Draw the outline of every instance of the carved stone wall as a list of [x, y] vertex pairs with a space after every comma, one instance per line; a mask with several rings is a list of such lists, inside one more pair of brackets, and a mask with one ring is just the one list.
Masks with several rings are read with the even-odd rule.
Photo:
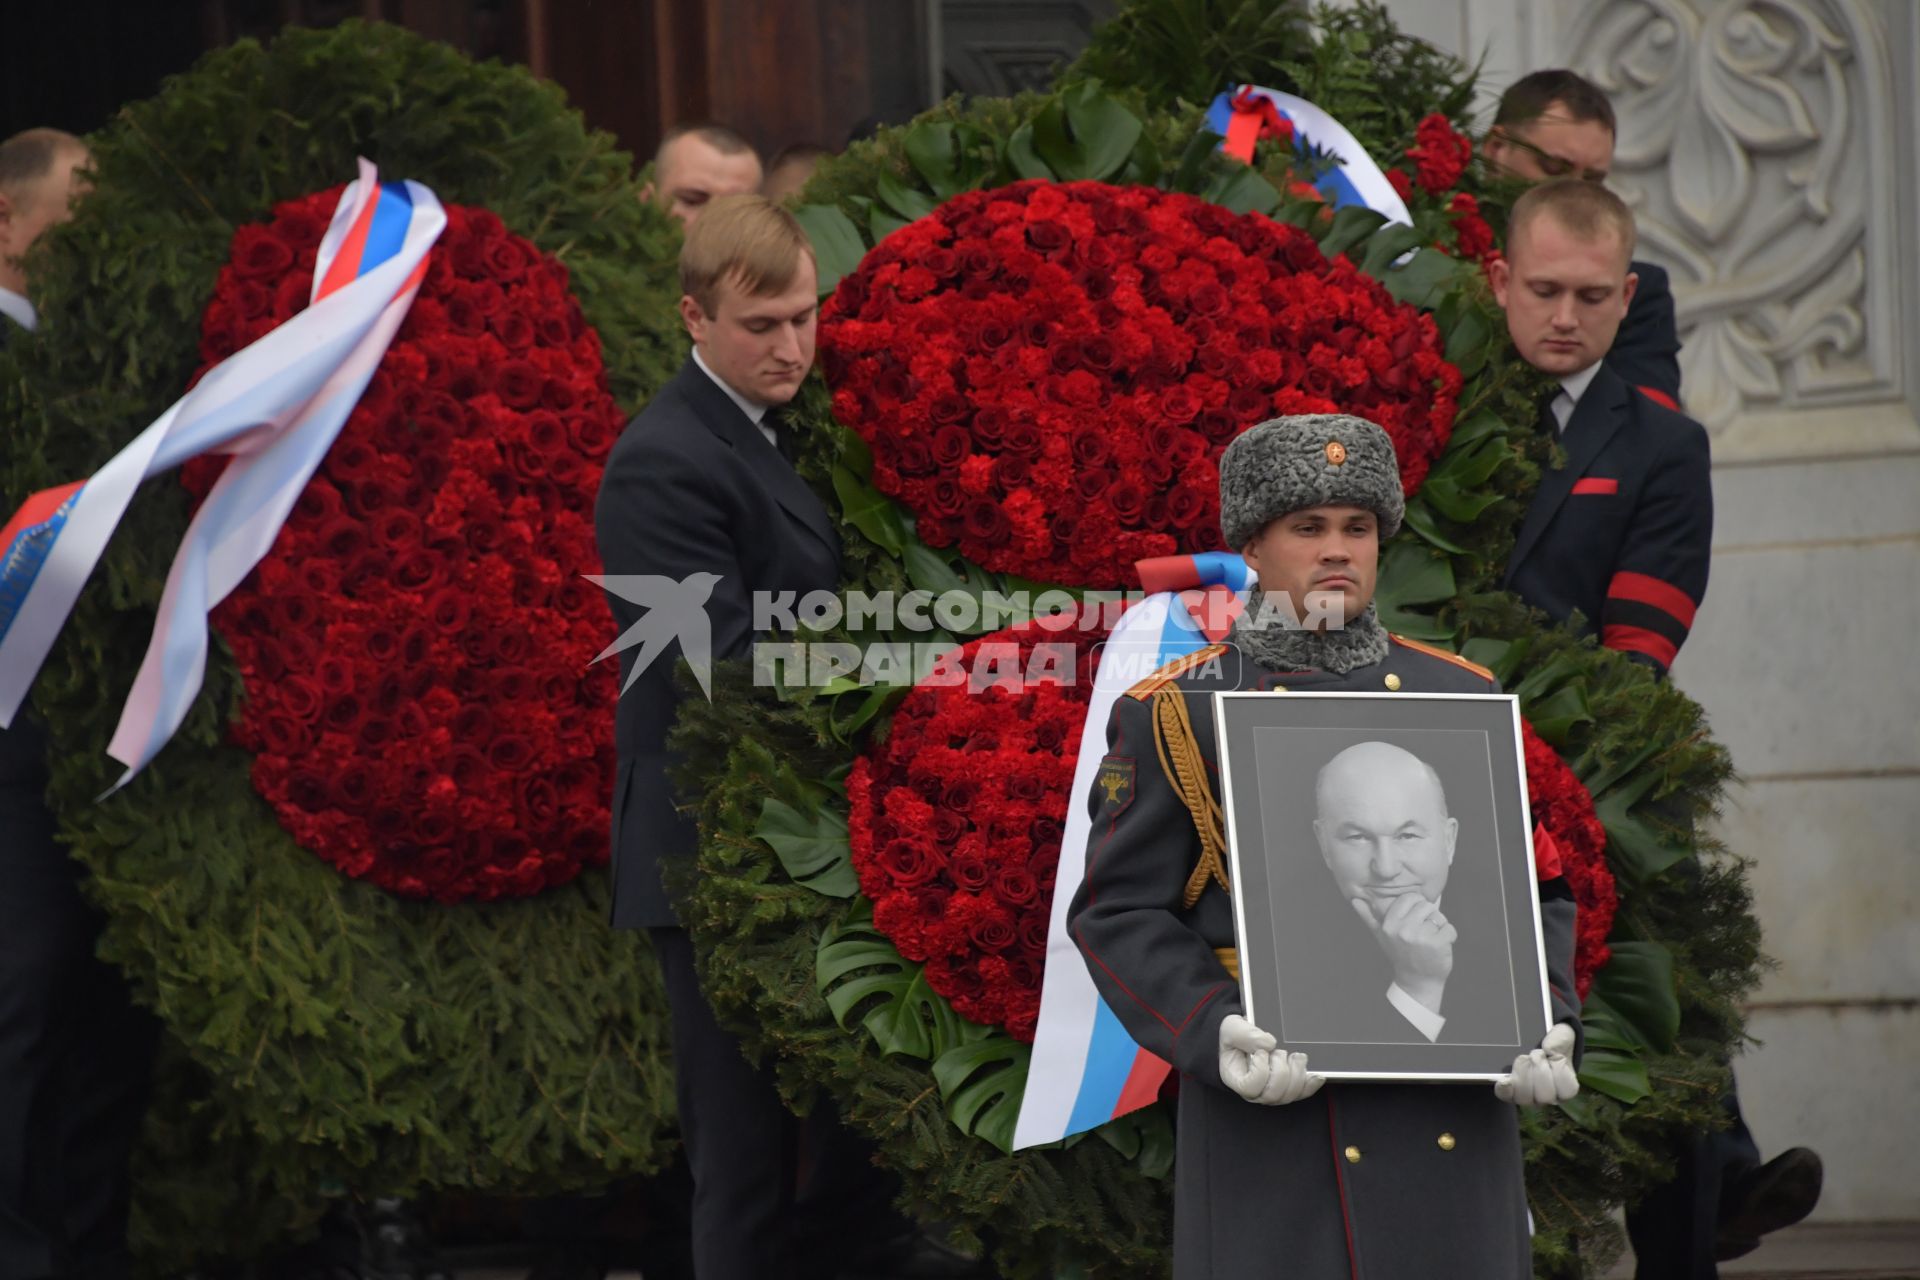
[[1850, 0], [1632, 0], [1604, 5], [1562, 0], [1557, 47], [1574, 52], [1572, 67], [1609, 90], [1622, 120], [1613, 181], [1638, 207], [1643, 255], [1670, 267], [1686, 341], [1682, 356], [1688, 408], [1719, 435], [1738, 434], [1739, 419], [1904, 399], [1902, 314], [1896, 245], [1897, 121], [1886, 26], [1894, 6]]

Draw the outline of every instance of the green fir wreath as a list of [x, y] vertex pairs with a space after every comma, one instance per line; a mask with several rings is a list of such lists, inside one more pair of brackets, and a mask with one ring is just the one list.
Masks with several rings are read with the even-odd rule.
[[[96, 801], [119, 774], [104, 751], [152, 625], [154, 605], [190, 513], [187, 489], [170, 477], [143, 487], [32, 692], [53, 739], [51, 802], [108, 918], [101, 953], [124, 969], [166, 1027], [159, 1083], [136, 1173], [135, 1245], [152, 1266], [170, 1274], [197, 1257], [249, 1251], [314, 1220], [327, 1193], [402, 1194], [429, 1187], [528, 1192], [594, 1184], [659, 1165], [673, 1124], [664, 996], [644, 938], [608, 928], [606, 875], [595, 871], [532, 899], [447, 906], [401, 899], [342, 875], [295, 844], [250, 782], [247, 756], [228, 737], [244, 691], [230, 651], [215, 638], [203, 693], [173, 743], [124, 792]], [[32, 341], [14, 341], [0, 366], [0, 491], [19, 496], [90, 473], [179, 396], [200, 361], [201, 319], [237, 228], [266, 220], [275, 206], [350, 181], [358, 155], [432, 188], [446, 204], [486, 209], [567, 269], [575, 298], [603, 344], [608, 383], [620, 409], [631, 414], [674, 370], [684, 349], [674, 316], [677, 228], [638, 196], [630, 162], [607, 135], [589, 132], [555, 86], [383, 25], [352, 23], [219, 50], [92, 136], [93, 188], [70, 223], [46, 237], [33, 266], [42, 326]]]
[[[1603, 1268], [1622, 1245], [1609, 1210], [1662, 1175], [1674, 1136], [1716, 1122], [1727, 1054], [1740, 1038], [1739, 1000], [1757, 978], [1757, 932], [1741, 867], [1694, 833], [1715, 805], [1730, 768], [1694, 703], [1635, 663], [1553, 626], [1496, 586], [1519, 519], [1551, 446], [1531, 430], [1540, 378], [1514, 359], [1476, 261], [1436, 249], [1432, 219], [1410, 230], [1355, 208], [1332, 213], [1298, 188], [1291, 155], [1263, 146], [1255, 172], [1215, 157], [1194, 109], [1151, 111], [1137, 94], [1080, 80], [1051, 95], [947, 105], [821, 166], [798, 209], [819, 254], [823, 295], [886, 238], [963, 195], [1028, 180], [1090, 181], [1192, 192], [1235, 212], [1254, 211], [1309, 230], [1329, 259], [1341, 253], [1404, 302], [1430, 311], [1463, 382], [1451, 436], [1409, 507], [1405, 530], [1382, 554], [1381, 617], [1393, 631], [1449, 647], [1495, 669], [1535, 729], [1573, 767], [1606, 827], [1605, 856], [1621, 895], [1607, 962], [1588, 1001], [1589, 1054], [1578, 1101], [1525, 1121], [1537, 1267], [1545, 1275]], [[752, 1046], [771, 1055], [796, 1101], [824, 1090], [905, 1181], [908, 1207], [989, 1249], [1009, 1276], [1132, 1276], [1165, 1271], [1170, 1232], [1171, 1121], [1155, 1106], [1049, 1148], [1009, 1151], [1029, 1050], [1006, 1031], [968, 1022], [878, 927], [854, 873], [846, 784], [853, 757], [883, 735], [907, 685], [755, 688], [739, 668], [719, 673], [714, 699], [688, 698], [676, 734], [688, 790], [701, 795], [702, 849], [684, 883], [687, 919], [712, 1001]], [[924, 519], [882, 493], [869, 445], [834, 416], [833, 387], [809, 383], [798, 416], [808, 439], [799, 465], [840, 521], [849, 590], [997, 593], [1041, 585], [960, 558], [949, 529], [931, 546], [918, 535]], [[929, 636], [842, 627], [810, 638], [867, 643]], [[986, 622], [931, 637], [960, 643], [1000, 624]]]

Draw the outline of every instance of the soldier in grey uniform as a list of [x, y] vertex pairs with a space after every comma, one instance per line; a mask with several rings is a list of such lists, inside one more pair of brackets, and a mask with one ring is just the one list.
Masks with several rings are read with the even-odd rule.
[[[1496, 1084], [1359, 1081], [1328, 1085], [1243, 1016], [1217, 787], [1218, 767], [1210, 694], [1217, 690], [1498, 693], [1492, 673], [1451, 654], [1387, 634], [1372, 605], [1380, 544], [1399, 528], [1405, 507], [1392, 442], [1379, 426], [1350, 416], [1320, 415], [1276, 419], [1246, 431], [1220, 461], [1223, 535], [1256, 572], [1260, 588], [1225, 643], [1172, 662], [1116, 701], [1108, 726], [1109, 750], [1094, 786], [1086, 876], [1070, 908], [1069, 929], [1102, 995], [1137, 1042], [1181, 1071], [1175, 1187], [1175, 1275], [1179, 1280], [1460, 1278], [1521, 1280], [1532, 1275], [1517, 1104], [1555, 1104], [1574, 1095], [1581, 1034], [1573, 983], [1574, 899], [1562, 878], [1539, 884], [1554, 1024], [1545, 1039]], [[1418, 950], [1451, 929], [1434, 903], [1394, 921], [1395, 945]], [[1322, 619], [1345, 618], [1345, 628], [1288, 625], [1317, 611]]]

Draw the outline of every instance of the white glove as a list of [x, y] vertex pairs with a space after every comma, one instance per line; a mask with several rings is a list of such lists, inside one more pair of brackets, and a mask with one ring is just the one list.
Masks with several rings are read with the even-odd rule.
[[1578, 1094], [1579, 1083], [1569, 1055], [1575, 1044], [1575, 1032], [1570, 1024], [1556, 1024], [1546, 1033], [1539, 1048], [1515, 1058], [1513, 1072], [1494, 1081], [1494, 1090], [1499, 1099], [1523, 1106], [1541, 1106], [1565, 1102]]
[[1307, 1055], [1303, 1053], [1279, 1054], [1274, 1037], [1256, 1027], [1242, 1015], [1227, 1015], [1220, 1027], [1220, 1073], [1223, 1084], [1245, 1100], [1264, 1105], [1282, 1105], [1308, 1098], [1322, 1086], [1325, 1077], [1307, 1072]]

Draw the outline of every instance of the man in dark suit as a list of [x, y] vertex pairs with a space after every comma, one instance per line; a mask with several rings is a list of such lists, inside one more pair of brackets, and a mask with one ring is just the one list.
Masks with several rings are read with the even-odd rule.
[[[1555, 69], [1534, 72], [1518, 80], [1503, 94], [1481, 152], [1498, 173], [1536, 183], [1565, 176], [1603, 183], [1612, 165], [1617, 123], [1612, 106], [1604, 91], [1570, 70]], [[1669, 409], [1678, 409], [1680, 398], [1679, 340], [1673, 299], [1664, 268], [1636, 260], [1629, 267], [1639, 282], [1611, 348], [1605, 355], [1606, 364], [1626, 382]]]
[[[1664, 675], [1685, 640], [1707, 587], [1712, 523], [1710, 462], [1707, 435], [1698, 423], [1633, 390], [1603, 359], [1636, 292], [1630, 256], [1635, 228], [1627, 206], [1599, 184], [1567, 177], [1535, 187], [1514, 204], [1506, 256], [1489, 275], [1519, 354], [1561, 384], [1541, 420], [1563, 445], [1567, 463], [1544, 474], [1515, 540], [1504, 585], [1560, 622], [1571, 622]], [[1703, 1134], [1676, 1154], [1678, 1177], [1628, 1209], [1640, 1280], [1712, 1280], [1718, 1261], [1750, 1252], [1762, 1234], [1803, 1219], [1819, 1199], [1822, 1162], [1809, 1148], [1793, 1147], [1763, 1164], [1731, 1087], [1722, 1100], [1731, 1124], [1723, 1133]]]
[[[840, 544], [825, 507], [791, 465], [791, 437], [778, 418], [813, 365], [817, 308], [816, 271], [810, 246], [793, 216], [755, 194], [716, 199], [689, 230], [681, 257], [681, 314], [694, 345], [690, 359], [625, 430], [610, 454], [596, 505], [596, 533], [615, 620], [624, 634], [650, 614], [627, 597], [706, 588], [704, 637], [715, 660], [746, 657], [756, 636], [753, 601], [763, 593], [833, 591], [840, 575]], [[749, 1062], [737, 1038], [720, 1024], [699, 987], [692, 947], [661, 871], [694, 852], [697, 829], [670, 786], [667, 738], [679, 700], [673, 669], [693, 628], [674, 621], [676, 636], [636, 671], [640, 647], [621, 653], [623, 689], [616, 716], [617, 772], [612, 802], [615, 927], [647, 929], [661, 964], [671, 1005], [680, 1124], [693, 1179], [693, 1258], [699, 1280], [792, 1275], [795, 1122], [777, 1096], [771, 1072]], [[625, 575], [654, 579], [648, 591], [622, 590]]]
[[[130, 1273], [127, 1251], [128, 1155], [143, 1115], [156, 1028], [150, 1016], [131, 1003], [124, 976], [94, 954], [103, 920], [82, 892], [84, 872], [57, 841], [55, 819], [46, 802], [48, 740], [29, 710], [0, 734], [0, 1275], [13, 1280], [120, 1278]], [[36, 327], [37, 316], [27, 300], [23, 255], [43, 231], [69, 216], [71, 200], [84, 192], [87, 150], [77, 138], [42, 128], [0, 142], [0, 349]]]
[[1582, 630], [1664, 672], [1683, 643], [1706, 590], [1712, 525], [1710, 461], [1706, 432], [1698, 423], [1635, 392], [1602, 361], [1636, 291], [1632, 267], [1633, 217], [1623, 202], [1599, 184], [1568, 178], [1537, 186], [1515, 203], [1505, 259], [1492, 265], [1489, 281], [1507, 313], [1510, 335], [1523, 358], [1561, 383], [1541, 419], [1565, 449], [1567, 464], [1544, 474], [1516, 538], [1505, 578], [1507, 587], [1561, 622], [1578, 615]]

